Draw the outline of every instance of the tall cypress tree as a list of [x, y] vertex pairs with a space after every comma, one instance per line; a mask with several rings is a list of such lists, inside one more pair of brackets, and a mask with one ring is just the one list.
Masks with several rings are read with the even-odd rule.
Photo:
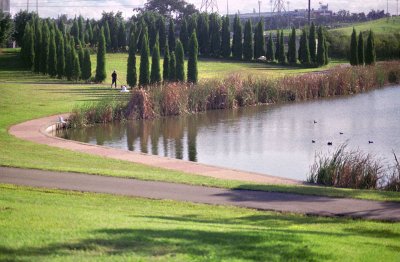
[[97, 82], [103, 82], [106, 78], [106, 70], [105, 68], [106, 60], [105, 56], [106, 52], [106, 42], [104, 32], [104, 27], [102, 27], [100, 31], [99, 39], [98, 44], [97, 58], [96, 73], [95, 78]]
[[207, 56], [209, 55], [209, 39], [210, 41], [209, 34], [209, 20], [208, 15], [207, 13], [203, 13], [198, 16], [197, 27], [196, 31], [198, 36], [199, 50], [202, 55]]
[[314, 23], [313, 21], [310, 28], [309, 41], [308, 39], [309, 45], [310, 56], [311, 62], [316, 63], [316, 55], [317, 51], [316, 44], [316, 28]]
[[93, 29], [91, 23], [89, 19], [87, 19], [85, 28], [88, 36], [88, 40], [87, 44], [93, 45], [94, 41], [93, 43]]
[[253, 38], [252, 27], [250, 19], [249, 18], [246, 22], [244, 32], [243, 51], [243, 56], [244, 60], [251, 61], [253, 58]]
[[83, 69], [83, 65], [84, 55], [84, 50], [81, 44], [79, 44], [79, 49], [77, 51], [79, 61], [80, 65], [80, 70], [82, 73]]
[[220, 47], [221, 49], [221, 20], [220, 16], [216, 13], [214, 13], [210, 15], [210, 37], [211, 35], [210, 49], [209, 51], [211, 55], [218, 58], [220, 56], [221, 52]]
[[84, 52], [84, 56], [82, 70], [82, 79], [85, 80], [89, 80], [91, 76], [91, 64], [90, 53], [88, 48], [85, 48]]
[[325, 45], [325, 39], [323, 29], [321, 25], [318, 29], [318, 39], [317, 58], [317, 64], [320, 66], [322, 66], [326, 64], [325, 58], [326, 60]]
[[140, 67], [139, 80], [139, 85], [141, 86], [145, 86], [149, 84], [150, 80], [150, 74], [149, 61], [150, 53], [149, 49], [148, 34], [146, 29], [143, 35], [141, 51]]
[[73, 63], [72, 72], [72, 80], [78, 81], [81, 75], [81, 71], [79, 61], [78, 55], [75, 53], [72, 58]]
[[165, 21], [163, 17], [160, 17], [157, 22], [157, 24], [159, 35], [159, 39], [160, 53], [164, 54], [165, 50], [164, 52], [165, 48], [167, 39], [166, 32], [166, 28]]
[[48, 73], [48, 61], [49, 53], [50, 39], [50, 35], [49, 28], [47, 23], [44, 23], [43, 26], [42, 39], [41, 44], [42, 42], [41, 51], [40, 70], [41, 73], [46, 74]]
[[77, 19], [75, 18], [72, 25], [70, 32], [70, 33], [74, 38], [75, 43], [79, 43], [80, 37], [79, 27]]
[[242, 47], [243, 49], [242, 42], [242, 26], [239, 18], [237, 14], [236, 13], [233, 26], [234, 30], [233, 40], [232, 47], [232, 53], [234, 58], [240, 60], [242, 59], [242, 54], [243, 52]]
[[279, 30], [277, 30], [276, 35], [276, 43], [275, 56], [276, 60], [280, 61], [280, 34]]
[[368, 65], [374, 65], [376, 61], [376, 56], [375, 45], [374, 34], [372, 30], [370, 30], [367, 41], [366, 53], [365, 58], [365, 63]]
[[157, 83], [161, 82], [160, 62], [160, 57], [159, 42], [158, 37], [156, 37], [156, 41], [154, 47], [153, 46], [152, 59], [151, 70], [150, 83], [154, 84]]
[[358, 44], [358, 51], [357, 49], [358, 55], [358, 64], [363, 66], [365, 62], [365, 57], [364, 42], [362, 32], [359, 33]]
[[188, 34], [190, 37], [192, 33], [196, 30], [197, 26], [197, 14], [192, 14], [189, 18], [187, 26]]
[[70, 44], [67, 41], [65, 44], [65, 75], [68, 81], [72, 79], [72, 65], [73, 61], [72, 60], [72, 56], [71, 52], [72, 52]]
[[190, 39], [189, 46], [188, 68], [188, 76], [187, 78], [189, 83], [197, 83], [198, 81], [198, 68], [197, 64], [198, 48], [198, 43], [196, 33], [194, 30]]
[[[105, 21], [104, 24], [103, 29], [105, 38], [106, 48], [108, 51], [111, 47], [111, 41], [110, 30], [109, 26], [108, 21]], [[101, 39], [101, 36], [100, 37]]]
[[55, 77], [57, 74], [57, 52], [55, 38], [55, 32], [51, 31], [50, 34], [50, 41], [49, 49], [48, 66], [48, 72], [51, 77]]
[[163, 79], [164, 81], [168, 81], [169, 79], [169, 74], [170, 70], [169, 66], [170, 60], [170, 55], [168, 45], [166, 45], [165, 48], [163, 64]]
[[175, 52], [171, 52], [170, 54], [169, 65], [169, 81], [174, 82], [172, 81], [176, 81], [176, 63]]
[[124, 22], [121, 22], [119, 26], [118, 33], [118, 44], [119, 48], [123, 51], [126, 51], [126, 30]]
[[184, 53], [182, 43], [178, 40], [177, 40], [175, 52], [176, 60], [176, 77], [177, 81], [179, 81], [183, 82], [185, 79], [184, 60]]
[[188, 53], [189, 36], [188, 34], [187, 27], [187, 23], [186, 19], [184, 19], [181, 25], [180, 31], [179, 38], [182, 43], [184, 50], [185, 53]]
[[131, 33], [129, 44], [130, 43], [128, 52], [127, 71], [127, 83], [131, 88], [135, 86], [136, 86], [137, 82], [136, 60], [136, 49], [137, 51], [136, 42], [136, 36], [135, 31]]
[[285, 50], [284, 39], [283, 30], [282, 30], [280, 35], [279, 46], [279, 62], [282, 64], [286, 64], [286, 59]]
[[21, 52], [25, 66], [29, 68], [29, 69], [33, 69], [34, 59], [35, 55], [34, 50], [34, 39], [33, 30], [29, 23], [27, 23], [25, 27], [24, 32]]
[[307, 32], [304, 28], [302, 31], [302, 35], [300, 41], [299, 54], [299, 58], [300, 62], [304, 65], [309, 65], [311, 61], [310, 56], [309, 45]]
[[256, 30], [254, 37], [254, 58], [257, 59], [260, 57], [265, 55], [265, 46], [264, 29], [264, 25], [262, 20], [261, 19], [258, 23], [255, 32]]
[[175, 50], [176, 45], [176, 41], [174, 27], [174, 23], [172, 17], [169, 22], [168, 39], [168, 44], [170, 52]]
[[58, 31], [56, 35], [57, 43], [58, 41], [57, 48], [57, 77], [61, 79], [64, 75], [65, 77], [65, 52], [64, 54], [65, 48], [64, 43], [64, 39], [62, 35], [61, 31]]
[[288, 60], [290, 64], [296, 64], [297, 62], [297, 56], [296, 39], [296, 31], [294, 27], [292, 27], [292, 31], [289, 39], [288, 56]]
[[267, 44], [266, 55], [266, 59], [269, 61], [274, 61], [275, 59], [274, 47], [274, 43], [272, 37], [272, 33], [270, 33], [269, 36]]
[[81, 16], [79, 16], [78, 19], [79, 36], [79, 41], [80, 39], [81, 44], [84, 44], [84, 36], [83, 21], [83, 17]]
[[227, 58], [229, 58], [231, 54], [230, 37], [230, 31], [229, 16], [225, 16], [223, 19], [221, 35], [221, 53], [222, 57]]
[[41, 52], [42, 46], [42, 23], [40, 19], [40, 18], [37, 17], [35, 20], [35, 24], [34, 28], [35, 34], [34, 33], [35, 39], [34, 48], [35, 52], [34, 63], [34, 72], [39, 73], [40, 71]]
[[325, 65], [329, 64], [328, 48], [327, 41], [324, 33], [324, 45], [325, 53], [324, 51], [325, 57]]
[[350, 51], [350, 64], [354, 66], [357, 65], [358, 65], [358, 50], [357, 35], [354, 27], [353, 26], [353, 31], [351, 36]]

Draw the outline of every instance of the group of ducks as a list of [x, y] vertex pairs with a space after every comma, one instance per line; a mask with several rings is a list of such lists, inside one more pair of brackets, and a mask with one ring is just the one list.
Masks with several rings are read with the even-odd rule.
[[[329, 146], [332, 146], [333, 144], [333, 142], [327, 142], [328, 147]], [[370, 140], [368, 142], [369, 144], [373, 144], [374, 142]], [[343, 132], [339, 132], [340, 136], [341, 135], [345, 134]], [[313, 140], [312, 139], [312, 143], [315, 143], [317, 141]], [[318, 123], [316, 122], [318, 121], [314, 120], [314, 124]]]

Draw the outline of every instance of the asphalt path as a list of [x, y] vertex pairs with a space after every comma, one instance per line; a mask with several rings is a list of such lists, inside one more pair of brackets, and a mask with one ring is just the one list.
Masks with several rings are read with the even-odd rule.
[[235, 190], [178, 184], [162, 182], [142, 181], [134, 179], [111, 177], [76, 173], [57, 172], [37, 170], [0, 167], [0, 183], [45, 188], [110, 194], [153, 199], [167, 199], [171, 200], [206, 204], [236, 206], [261, 210], [266, 210], [332, 217], [345, 217], [391, 221], [400, 221], [400, 203], [371, 201], [354, 199], [336, 198], [272, 192], [244, 190]]

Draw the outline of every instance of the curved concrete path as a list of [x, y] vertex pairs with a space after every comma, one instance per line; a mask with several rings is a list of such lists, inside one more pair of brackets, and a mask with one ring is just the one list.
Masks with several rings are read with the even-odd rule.
[[171, 183], [142, 181], [130, 179], [71, 173], [67, 173], [22, 169], [0, 167], [0, 183], [14, 184], [28, 186], [101, 193], [157, 199], [165, 199], [217, 205], [227, 205], [266, 210], [299, 213], [311, 215], [358, 218], [391, 221], [400, 221], [400, 203], [368, 201], [364, 200], [334, 198], [283, 193], [242, 190], [234, 190], [177, 184]]
[[133, 162], [156, 167], [210, 177], [228, 180], [234, 180], [248, 182], [254, 182], [264, 184], [303, 184], [303, 182], [295, 180], [235, 170], [223, 168], [176, 159], [144, 154], [108, 147], [89, 144], [75, 141], [67, 140], [52, 136], [51, 133], [55, 128], [56, 121], [58, 120], [58, 116], [63, 116], [65, 120], [70, 115], [66, 114], [62, 114], [33, 120], [12, 126], [9, 130], [9, 133], [19, 138], [37, 143], [44, 144], [51, 146], [94, 155]]

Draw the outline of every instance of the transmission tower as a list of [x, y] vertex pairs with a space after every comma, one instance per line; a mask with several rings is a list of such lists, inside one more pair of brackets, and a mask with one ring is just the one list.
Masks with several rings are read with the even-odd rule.
[[200, 10], [201, 11], [208, 13], [210, 10], [213, 14], [213, 12], [219, 12], [217, 1], [218, 0], [202, 0], [202, 2]]
[[273, 8], [273, 12], [278, 12], [276, 13], [281, 14], [282, 12], [286, 12], [285, 5], [285, 1], [283, 0], [275, 0], [274, 6]]

